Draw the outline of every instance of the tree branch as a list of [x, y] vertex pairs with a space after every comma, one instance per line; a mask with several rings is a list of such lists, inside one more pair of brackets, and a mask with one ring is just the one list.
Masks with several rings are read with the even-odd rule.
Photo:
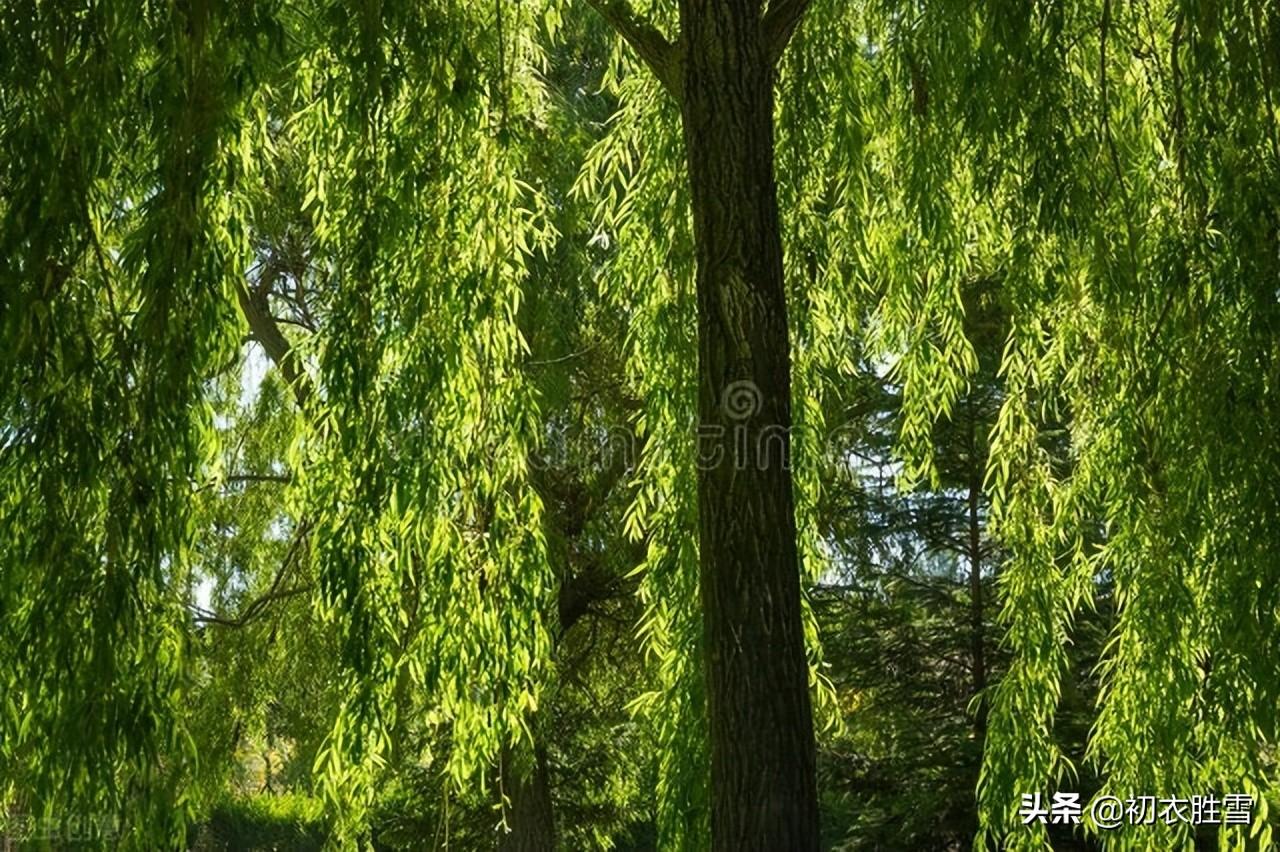
[[212, 624], [230, 628], [240, 628], [246, 626], [265, 614], [265, 607], [272, 602], [287, 599], [311, 592], [315, 588], [310, 584], [270, 592], [254, 600], [238, 617], [227, 617], [190, 605], [193, 623], [200, 625]]
[[799, 26], [809, 5], [810, 0], [771, 0], [762, 20], [762, 27], [768, 50], [770, 61], [775, 64], [780, 60], [791, 38]]
[[224, 481], [228, 483], [253, 483], [264, 482], [289, 483], [293, 480], [291, 474], [264, 474], [244, 473], [242, 474], [235, 474], [224, 477]]
[[315, 587], [308, 583], [298, 585], [291, 588], [282, 588], [284, 580], [297, 560], [311, 527], [310, 523], [304, 519], [296, 528], [288, 549], [267, 591], [247, 605], [237, 617], [222, 616], [189, 603], [188, 607], [192, 613], [194, 624], [215, 624], [226, 627], [237, 628], [245, 626], [264, 613], [266, 608], [270, 603], [308, 593]]
[[627, 0], [586, 0], [634, 50], [649, 67], [668, 92], [678, 99], [681, 93], [683, 83], [681, 70], [682, 64], [679, 48], [664, 36], [645, 18], [634, 11]]
[[296, 354], [269, 309], [266, 292], [250, 292], [243, 281], [236, 281], [236, 291], [239, 304], [254, 338], [262, 345], [268, 356], [281, 372], [300, 406], [305, 407], [309, 395], [310, 387], [307, 376], [303, 373]]

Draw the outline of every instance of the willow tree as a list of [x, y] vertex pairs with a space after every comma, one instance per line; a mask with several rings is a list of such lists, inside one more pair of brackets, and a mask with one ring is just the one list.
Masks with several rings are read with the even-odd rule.
[[711, 837], [715, 849], [804, 849], [817, 847], [817, 801], [808, 663], [806, 658], [790, 456], [791, 402], [790, 348], [773, 151], [774, 89], [777, 63], [804, 11], [805, 2], [773, 2], [767, 11], [759, 0], [679, 4], [679, 35], [672, 42], [620, 2], [593, 3], [640, 55], [678, 105], [682, 123], [693, 224], [698, 329], [697, 420], [700, 437], [710, 444], [699, 457], [697, 484], [698, 541], [711, 768]]
[[[4, 358], [0, 388], [4, 439], [0, 520], [4, 544], [0, 605], [4, 624], [0, 795], [30, 810], [74, 802], [78, 812], [110, 817], [126, 802], [135, 822], [161, 835], [180, 826], [190, 806], [181, 783], [196, 762], [189, 737], [173, 721], [181, 715], [186, 637], [181, 603], [170, 591], [185, 580], [190, 543], [190, 483], [195, 468], [212, 449], [201, 385], [235, 343], [233, 308], [224, 297], [246, 249], [241, 198], [224, 191], [246, 167], [230, 145], [248, 79], [268, 67], [276, 29], [264, 5], [214, 9], [200, 4], [156, 11], [133, 4], [79, 8], [63, 4], [8, 3], [4, 5], [0, 73], [4, 172], [0, 180]], [[213, 41], [224, 40], [235, 49], [214, 53]]]
[[[1277, 226], [1279, 23], [1274, 9], [1247, 2], [1120, 5], [1104, 0], [1082, 3], [817, 3], [780, 69], [776, 124], [795, 376], [805, 394], [822, 394], [816, 372], [841, 372], [830, 345], [844, 333], [864, 334], [905, 388], [899, 444], [906, 481], [934, 475], [929, 457], [937, 419], [950, 417], [979, 366], [963, 323], [972, 281], [993, 280], [1010, 329], [1000, 367], [1000, 405], [986, 478], [994, 530], [1008, 558], [999, 584], [1012, 668], [992, 696], [979, 805], [984, 839], [1028, 848], [1047, 843], [1043, 828], [1018, 823], [1020, 793], [1065, 788], [1073, 772], [1055, 737], [1055, 715], [1077, 611], [1093, 600], [1098, 577], [1113, 588], [1118, 606], [1116, 633], [1103, 658], [1104, 687], [1088, 757], [1105, 783], [1101, 795], [1188, 795], [1231, 788], [1255, 796], [1252, 826], [1222, 829], [1227, 845], [1267, 832], [1266, 791], [1274, 790], [1277, 701], [1274, 517], [1277, 445], [1267, 428], [1277, 405]], [[697, 169], [675, 175], [670, 140], [679, 131], [653, 88], [627, 82], [615, 134], [588, 189], [623, 187], [622, 200], [604, 204], [600, 222], [618, 238], [621, 263], [650, 278], [645, 317], [653, 326], [635, 334], [635, 351], [656, 371], [680, 375], [657, 351], [684, 345], [668, 316], [692, 307], [682, 283], [698, 250]], [[615, 4], [602, 4], [669, 93], [704, 61], [737, 61], [743, 53], [713, 49], [694, 60], [698, 16], [717, 13], [682, 5], [674, 47]], [[1111, 846], [1134, 848], [1187, 844], [1187, 825], [1140, 826], [1106, 833], [1090, 824]], [[667, 485], [642, 495], [659, 521], [684, 512], [678, 475], [663, 476], [669, 456], [655, 458], [649, 474]], [[683, 402], [672, 394], [646, 411], [646, 427], [670, 439]], [[804, 517], [812, 487], [811, 428], [799, 430], [798, 507]], [[700, 161], [689, 132], [694, 94], [675, 88], [689, 167]], [[695, 211], [694, 235], [671, 212], [687, 199]], [[672, 683], [692, 684], [689, 673], [672, 664]], [[720, 142], [730, 152], [745, 145], [737, 134]], [[665, 541], [658, 556], [688, 558]], [[726, 191], [724, 216], [741, 207]], [[733, 23], [714, 28], [732, 44]], [[769, 18], [752, 9], [748, 30]], [[678, 616], [654, 610], [681, 631]], [[814, 426], [807, 402], [796, 413]]]
[[[455, 727], [459, 767], [484, 765], [532, 706], [548, 639], [537, 615], [549, 586], [539, 535], [539, 507], [522, 468], [536, 420], [528, 390], [511, 371], [521, 346], [514, 322], [526, 258], [549, 237], [536, 188], [523, 182], [521, 123], [538, 120], [536, 9], [498, 2], [492, 9], [359, 7], [265, 4], [252, 9], [202, 2], [129, 8], [107, 2], [75, 8], [28, 2], [7, 8], [5, 149], [6, 334], [16, 348], [6, 367], [7, 550], [16, 558], [5, 585], [14, 668], [5, 754], [38, 803], [79, 795], [118, 804], [117, 782], [137, 776], [138, 795], [150, 795], [157, 772], [181, 799], [182, 774], [170, 736], [179, 736], [183, 627], [172, 591], [188, 570], [192, 536], [185, 492], [219, 473], [201, 385], [230, 352], [237, 306], [293, 386], [302, 418], [292, 499], [306, 511], [323, 606], [338, 616], [352, 689], [320, 765], [334, 790], [353, 791], [389, 736], [388, 685], [406, 676], [438, 694]], [[603, 6], [681, 98], [694, 200], [701, 326], [701, 423], [741, 431], [768, 454], [705, 468], [698, 481], [717, 834], [720, 844], [811, 845], [817, 841], [813, 751], [787, 444], [790, 398], [787, 331], [771, 145], [773, 70], [803, 6], [783, 3], [762, 20], [758, 3], [685, 8], [678, 51], [616, 5]], [[253, 266], [248, 210], [280, 137], [307, 152], [307, 211], [313, 221], [320, 270], [303, 272], [334, 289], [323, 339], [310, 351], [292, 352], [246, 288]], [[102, 724], [60, 782], [38, 742], [67, 742], [54, 730], [82, 714]], [[82, 554], [81, 572], [48, 570], [66, 584], [37, 590], [32, 572], [68, 551]], [[745, 380], [754, 394], [747, 420], [721, 402], [726, 390]], [[99, 713], [98, 677], [120, 685], [119, 707]], [[169, 635], [165, 679], [153, 678], [147, 652]], [[52, 624], [84, 624], [92, 642], [65, 642]], [[49, 492], [40, 506], [20, 498], [28, 477]], [[46, 328], [56, 312], [60, 328], [80, 330], [65, 339]], [[782, 428], [782, 441], [757, 441], [770, 428]]]
[[136, 848], [176, 845], [197, 803], [196, 761], [185, 694], [192, 686], [185, 593], [194, 565], [193, 491], [224, 479], [206, 383], [234, 357], [247, 321], [254, 328], [261, 258], [256, 257], [251, 215], [284, 146], [300, 152], [315, 256], [293, 283], [329, 293], [324, 335], [280, 358], [299, 403], [287, 508], [305, 529], [320, 588], [316, 604], [338, 629], [346, 700], [316, 767], [353, 828], [395, 726], [394, 686], [404, 682], [430, 693], [453, 730], [452, 776], [469, 777], [492, 766], [503, 743], [520, 739], [546, 657], [547, 632], [540, 620], [550, 583], [541, 549], [540, 505], [524, 471], [537, 408], [514, 365], [522, 350], [515, 319], [527, 259], [549, 236], [536, 188], [521, 182], [519, 132], [538, 116], [528, 7], [467, 10], [450, 3], [414, 10], [332, 4], [197, 3], [5, 3], [0, 91], [3, 107], [3, 415], [3, 697], [0, 797], [27, 812], [118, 815]]
[[[1267, 425], [1276, 415], [1280, 335], [1280, 213], [1274, 200], [1280, 175], [1279, 20], [1274, 9], [1251, 3], [933, 3], [869, 8], [866, 31], [871, 63], [895, 86], [899, 119], [880, 128], [895, 154], [871, 166], [892, 169], [907, 241], [881, 243], [886, 260], [909, 255], [915, 269], [893, 278], [877, 329], [896, 352], [907, 391], [902, 447], [918, 459], [936, 414], [949, 412], [950, 381], [969, 372], [965, 341], [945, 334], [958, 309], [966, 269], [978, 264], [996, 269], [1011, 328], [1001, 363], [1003, 399], [992, 438], [988, 475], [994, 531], [1009, 554], [1000, 583], [1010, 669], [992, 696], [979, 801], [983, 841], [1030, 849], [1047, 846], [1044, 825], [1022, 826], [1017, 814], [1021, 793], [1069, 789], [1074, 770], [1057, 741], [1055, 718], [1077, 612], [1091, 605], [1099, 577], [1112, 585], [1117, 611], [1115, 632], [1103, 655], [1103, 689], [1087, 756], [1103, 780], [1102, 796], [1181, 796], [1233, 790], [1255, 797], [1252, 825], [1221, 828], [1222, 845], [1242, 849], [1250, 832], [1269, 843], [1266, 791], [1275, 789], [1277, 705], [1275, 528], [1277, 444]], [[1188, 848], [1192, 841], [1186, 823], [1109, 827], [1085, 823], [1110, 848]], [[888, 221], [861, 231], [894, 233]]]
[[[993, 697], [979, 801], [986, 837], [1035, 846], [1044, 834], [1016, 825], [1017, 794], [1056, 785], [1070, 772], [1053, 740], [1057, 690], [1074, 618], [1101, 572], [1113, 582], [1120, 611], [1091, 755], [1114, 794], [1262, 791], [1273, 785], [1277, 714], [1277, 336], [1280, 30], [1275, 10], [1250, 1], [1117, 3], [812, 2], [818, 25], [799, 30], [802, 0], [650, 3], [650, 22], [619, 0], [593, 1], [651, 71], [614, 54], [609, 80], [619, 112], [584, 166], [578, 190], [597, 201], [601, 293], [632, 318], [625, 339], [645, 443], [628, 528], [645, 539], [642, 632], [657, 661], [661, 690], [636, 705], [660, 725], [663, 843], [676, 848], [713, 844], [725, 848], [811, 848], [817, 843], [810, 686], [816, 655], [800, 582], [822, 568], [813, 522], [824, 380], [844, 374], [839, 340], [864, 334], [905, 388], [900, 443], [906, 479], [929, 474], [929, 440], [978, 367], [964, 327], [966, 281], [996, 279], [1010, 325], [988, 478], [993, 526], [1010, 558], [1000, 573], [1012, 667]], [[299, 400], [288, 508], [306, 521], [322, 611], [338, 629], [347, 700], [317, 767], [352, 828], [395, 728], [396, 684], [431, 692], [453, 734], [452, 776], [472, 781], [519, 739], [547, 676], [552, 587], [527, 459], [541, 428], [516, 320], [532, 258], [556, 239], [527, 139], [545, 127], [544, 42], [562, 10], [558, 3], [123, 2], [11, 0], [0, 8], [0, 321], [6, 346], [0, 362], [0, 795], [28, 807], [118, 810], [136, 826], [135, 845], [178, 844], [198, 758], [186, 733], [193, 489], [222, 476], [207, 383], [233, 354], [254, 304], [239, 297], [255, 266], [251, 211], [280, 144], [301, 150], [316, 261], [301, 277], [332, 294], [322, 332], [283, 361]], [[1167, 826], [1110, 835], [1116, 845], [1176, 845], [1187, 829]]]

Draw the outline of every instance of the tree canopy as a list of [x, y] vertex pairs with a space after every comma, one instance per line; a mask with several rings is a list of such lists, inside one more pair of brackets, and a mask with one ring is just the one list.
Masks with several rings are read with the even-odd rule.
[[[288, 750], [292, 786], [323, 798], [334, 844], [353, 844], [394, 823], [409, 849], [441, 844], [455, 799], [459, 849], [520, 835], [523, 848], [734, 848], [759, 823], [783, 825], [757, 848], [817, 848], [820, 807], [825, 846], [1071, 848], [1058, 826], [1023, 823], [1021, 794], [1078, 789], [1093, 797], [1243, 792], [1256, 802], [1251, 821], [1197, 842], [1269, 849], [1275, 817], [1280, 678], [1280, 10], [1257, 0], [1018, 2], [782, 0], [636, 1], [0, 0], [0, 804], [15, 814], [112, 814], [124, 848], [181, 848], [225, 793], [244, 742]], [[1110, 849], [1193, 848], [1188, 823], [1099, 827], [1087, 819], [1072, 838]], [[944, 826], [885, 827], [920, 806], [958, 815]], [[862, 814], [854, 832], [832, 838], [842, 807]], [[706, 439], [754, 442], [748, 462]]]

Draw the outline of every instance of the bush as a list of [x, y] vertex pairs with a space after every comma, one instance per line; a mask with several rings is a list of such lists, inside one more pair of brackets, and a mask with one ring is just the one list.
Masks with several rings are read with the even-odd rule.
[[226, 799], [214, 808], [205, 824], [199, 830], [193, 852], [205, 852], [269, 850], [273, 852], [314, 852], [322, 848], [329, 833], [320, 800], [300, 794], [264, 795]]

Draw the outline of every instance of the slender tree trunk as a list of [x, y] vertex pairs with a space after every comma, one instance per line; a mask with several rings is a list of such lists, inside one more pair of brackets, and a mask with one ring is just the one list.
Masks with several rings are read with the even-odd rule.
[[[969, 581], [971, 597], [971, 625], [972, 685], [974, 696], [979, 695], [985, 689], [987, 681], [985, 654], [984, 617], [984, 604], [981, 571], [981, 525], [980, 518], [981, 478], [981, 462], [976, 456], [976, 412], [971, 412], [969, 436], [969, 451], [970, 478], [968, 493], [968, 557], [970, 570]], [[980, 739], [985, 736], [987, 719], [986, 702], [980, 698], [974, 717], [974, 733]]]
[[701, 459], [698, 479], [701, 591], [705, 629], [712, 769], [712, 839], [716, 850], [809, 850], [818, 848], [814, 737], [803, 631], [788, 430], [791, 426], [789, 340], [774, 170], [773, 105], [774, 49], [762, 25], [760, 3], [749, 0], [681, 0], [683, 70], [681, 105], [696, 238]]
[[497, 847], [500, 852], [552, 852], [555, 848], [555, 835], [547, 750], [540, 745], [533, 748], [532, 766], [521, 766], [510, 748], [504, 748], [501, 754], [500, 778], [505, 799], [504, 810], [507, 831], [502, 834]]

